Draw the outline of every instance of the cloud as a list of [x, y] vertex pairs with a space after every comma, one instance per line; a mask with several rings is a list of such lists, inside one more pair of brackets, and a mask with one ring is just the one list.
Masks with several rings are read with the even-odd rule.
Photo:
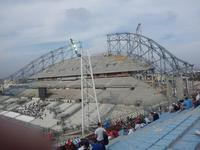
[[[70, 37], [85, 42], [86, 47], [90, 49], [92, 53], [104, 51], [106, 50], [106, 34], [114, 32], [134, 32], [138, 23], [142, 23], [142, 33], [148, 37], [153, 39], [181, 58], [185, 59], [193, 63], [199, 63], [196, 56], [200, 55], [200, 45], [198, 44], [200, 36], [200, 30], [199, 26], [200, 22], [199, 16], [200, 12], [200, 1], [196, 0], [175, 0], [162, 1], [158, 0], [103, 0], [72, 0], [2, 0], [0, 3], [0, 58], [0, 70], [3, 70], [4, 66], [9, 66], [5, 74], [0, 71], [0, 77], [10, 74], [16, 71], [31, 60], [36, 58], [59, 45], [63, 46]], [[188, 59], [188, 54], [191, 54], [191, 59]]]
[[71, 35], [75, 34], [79, 34], [87, 31], [93, 26], [95, 18], [94, 17], [90, 11], [85, 8], [79, 7], [81, 8], [71, 8], [66, 10], [64, 15], [62, 19], [62, 21], [61, 19], [57, 25], [57, 28], [61, 28], [62, 29], [60, 34], [64, 34], [62, 33], [64, 32]]

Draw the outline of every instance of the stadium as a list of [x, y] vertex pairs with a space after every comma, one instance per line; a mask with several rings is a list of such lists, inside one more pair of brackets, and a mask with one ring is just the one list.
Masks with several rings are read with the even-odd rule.
[[192, 81], [193, 71], [193, 65], [176, 57], [162, 46], [153, 40], [136, 32], [137, 33], [113, 33], [107, 35], [107, 50], [100, 54], [91, 55], [81, 46], [81, 42], [72, 42], [67, 45], [52, 51], [32, 61], [27, 65], [18, 71], [2, 81], [0, 103], [1, 116], [8, 117], [21, 122], [27, 125], [41, 129], [45, 132], [50, 132], [54, 133], [56, 140], [60, 145], [70, 137], [82, 136], [81, 128], [85, 128], [84, 136], [93, 133], [98, 121], [104, 122], [109, 120], [114, 121], [120, 118], [124, 119], [129, 116], [133, 117], [142, 114], [147, 114], [151, 111], [157, 111], [162, 108], [164, 109], [175, 101], [182, 98], [186, 95], [191, 95], [194, 90]]

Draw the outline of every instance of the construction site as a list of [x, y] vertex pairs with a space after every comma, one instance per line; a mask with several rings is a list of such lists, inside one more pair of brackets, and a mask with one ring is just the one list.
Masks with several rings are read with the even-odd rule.
[[52, 50], [31, 62], [15, 73], [6, 78], [1, 80], [0, 115], [23, 123], [29, 126], [39, 128], [45, 132], [52, 132], [60, 145], [70, 137], [85, 136], [94, 132], [97, 122], [114, 121], [120, 118], [124, 119], [129, 116], [133, 117], [139, 114], [147, 114], [151, 111], [158, 111], [160, 108], [165, 109], [175, 101], [182, 99], [186, 96], [191, 96], [195, 90], [193, 78], [193, 65], [175, 56], [168, 50], [152, 39], [141, 34], [139, 24], [135, 33], [117, 33], [107, 34], [106, 38], [107, 49], [102, 51], [103, 54], [98, 54], [92, 55], [83, 47], [81, 42], [70, 39], [65, 46]]

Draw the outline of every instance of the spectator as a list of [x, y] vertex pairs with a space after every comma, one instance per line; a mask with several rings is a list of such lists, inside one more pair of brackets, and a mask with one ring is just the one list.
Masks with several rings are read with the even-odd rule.
[[65, 149], [68, 150], [76, 150], [76, 147], [70, 139], [68, 139], [67, 143], [66, 141]]
[[195, 108], [200, 105], [200, 94], [198, 93], [196, 97], [193, 97], [193, 104], [194, 108]]
[[144, 119], [146, 124], [148, 124], [152, 122], [148, 119], [150, 118], [145, 117]]
[[158, 113], [154, 112], [151, 112], [151, 114], [153, 117], [153, 121], [160, 119], [159, 118], [159, 117]]
[[155, 121], [153, 119], [153, 117], [152, 113], [150, 113], [148, 118], [150, 121], [151, 122]]
[[113, 133], [114, 138], [119, 136], [118, 131], [114, 130], [112, 131]]
[[121, 128], [118, 133], [119, 137], [120, 136], [126, 135], [126, 132], [124, 128]]
[[200, 100], [200, 93], [198, 92], [197, 96], [196, 94], [196, 99], [197, 101]]
[[114, 128], [113, 130], [111, 130], [107, 132], [108, 138], [109, 139], [116, 138], [118, 135], [119, 137], [118, 132], [118, 130], [117, 132]]
[[183, 111], [181, 110], [183, 110], [183, 105], [179, 100], [177, 104], [179, 108], [179, 110]]
[[106, 129], [110, 127], [110, 120], [106, 119], [103, 125], [105, 128]]
[[128, 132], [128, 135], [132, 134], [133, 132], [134, 134], [134, 129], [132, 128], [130, 128]]
[[192, 100], [187, 97], [184, 99], [183, 105], [184, 109], [188, 109], [192, 107], [193, 106], [192, 101]]
[[181, 108], [175, 103], [172, 104], [173, 108], [174, 113], [175, 112], [179, 110]]
[[81, 142], [80, 138], [77, 137], [73, 139], [73, 144], [77, 147], [79, 147], [79, 143]]
[[192, 99], [188, 99], [189, 103], [189, 107], [192, 108], [193, 106], [193, 104]]
[[80, 145], [81, 147], [77, 150], [90, 150], [90, 146], [89, 141], [88, 139], [81, 139]]
[[106, 130], [103, 128], [101, 123], [99, 121], [98, 126], [98, 127], [95, 131], [95, 132], [97, 143], [99, 143], [103, 145], [104, 149], [105, 150], [104, 138], [104, 134], [106, 134]]
[[185, 101], [182, 99], [177, 102], [183, 103]]
[[170, 113], [174, 112], [174, 109], [172, 105], [170, 105], [169, 108], [169, 112], [172, 112]]

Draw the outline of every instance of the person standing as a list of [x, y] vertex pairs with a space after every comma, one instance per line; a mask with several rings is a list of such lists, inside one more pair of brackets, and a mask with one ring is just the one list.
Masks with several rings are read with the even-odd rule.
[[105, 147], [104, 138], [104, 134], [106, 134], [106, 130], [103, 128], [101, 123], [99, 121], [98, 123], [98, 127], [95, 131], [95, 132], [97, 143], [99, 143], [103, 145], [104, 150], [107, 149]]

